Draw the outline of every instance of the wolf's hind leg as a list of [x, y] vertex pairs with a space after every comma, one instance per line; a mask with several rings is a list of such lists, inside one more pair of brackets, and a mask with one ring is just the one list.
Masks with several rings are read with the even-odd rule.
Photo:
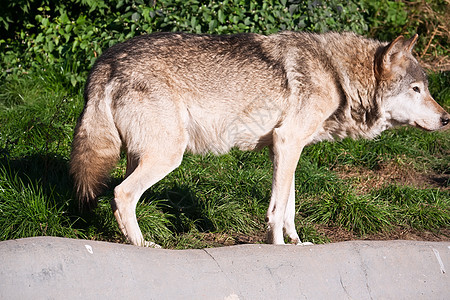
[[137, 203], [142, 195], [147, 189], [160, 180], [173, 170], [180, 165], [183, 155], [184, 149], [178, 149], [177, 151], [172, 150], [170, 154], [166, 152], [149, 151], [140, 157], [138, 164], [132, 173], [118, 186], [114, 190], [114, 199], [111, 204], [117, 221], [122, 232], [132, 244], [140, 246], [147, 246], [145, 245], [156, 246], [153, 243], [145, 242], [137, 221], [135, 210]]
[[[135, 156], [131, 155], [128, 152], [127, 157], [127, 164], [126, 168], [125, 179], [135, 170], [139, 163], [139, 161]], [[116, 206], [114, 198], [112, 201], [111, 199], [111, 206], [115, 217], [119, 227], [122, 233], [126, 236], [126, 231], [119, 213]]]

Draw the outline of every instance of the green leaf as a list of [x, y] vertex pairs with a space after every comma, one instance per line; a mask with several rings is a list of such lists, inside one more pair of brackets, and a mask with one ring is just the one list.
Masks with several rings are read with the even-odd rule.
[[86, 22], [86, 17], [82, 15], [78, 17], [76, 21], [76, 24], [80, 25], [84, 25]]
[[37, 44], [41, 43], [44, 39], [44, 37], [42, 33], [40, 33], [36, 36], [35, 43]]
[[41, 21], [42, 26], [47, 27], [49, 24], [50, 23], [48, 18], [43, 18]]
[[61, 18], [59, 18], [62, 24], [69, 23], [70, 20], [69, 19], [66, 13], [64, 13], [59, 17]]
[[71, 74], [70, 79], [72, 86], [73, 86], [75, 87], [77, 83], [77, 77], [76, 79], [75, 75], [72, 75]]
[[190, 21], [191, 25], [192, 26], [190, 27], [195, 28], [197, 24], [197, 20], [195, 16], [194, 15], [191, 19], [191, 23]]
[[221, 24], [224, 24], [225, 22], [225, 16], [222, 10], [220, 9], [219, 8], [218, 15], [218, 19]]
[[132, 21], [137, 22], [140, 18], [140, 14], [138, 12], [134, 12], [136, 13], [133, 13], [131, 17]]
[[49, 43], [48, 41], [48, 50], [49, 52], [53, 52], [55, 44], [54, 46], [54, 42], [50, 41]]
[[217, 27], [218, 23], [217, 20], [213, 19], [215, 20], [211, 20], [209, 23], [209, 30], [210, 32], [214, 32], [214, 31]]

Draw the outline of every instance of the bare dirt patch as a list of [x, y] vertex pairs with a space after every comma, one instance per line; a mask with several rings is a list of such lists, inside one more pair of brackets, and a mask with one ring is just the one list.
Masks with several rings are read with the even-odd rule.
[[411, 186], [418, 188], [438, 188], [442, 190], [450, 190], [448, 183], [450, 180], [450, 174], [439, 174], [431, 172], [418, 172], [411, 164], [400, 164], [394, 161], [381, 163], [378, 169], [370, 170], [366, 168], [354, 166], [348, 166], [344, 165], [338, 167], [334, 170], [340, 178], [350, 180], [354, 182], [355, 186], [361, 193], [365, 193], [373, 189], [378, 189], [389, 184], [394, 184], [398, 185]]
[[[421, 231], [413, 229], [397, 228], [391, 230], [387, 232], [383, 232], [379, 233], [360, 236], [350, 231], [337, 227], [321, 225], [315, 225], [317, 232], [322, 235], [327, 237], [329, 241], [334, 243], [339, 242], [355, 240], [408, 240], [421, 241], [446, 242], [450, 241], [450, 228], [445, 228], [435, 232], [427, 231]], [[266, 236], [265, 232], [258, 232], [260, 233], [250, 235], [238, 234], [212, 233], [202, 233], [200, 238], [210, 247], [214, 247], [229, 246], [243, 244], [251, 244], [266, 243]]]
[[265, 243], [266, 237], [265, 232], [259, 232], [247, 235], [238, 233], [234, 234], [218, 233], [202, 233], [202, 239], [207, 242], [208, 245], [216, 247], [217, 246], [228, 246], [242, 244], [250, 244]]
[[342, 228], [317, 225], [317, 231], [322, 234], [326, 236], [331, 242], [339, 242], [353, 240], [404, 240], [427, 241], [450, 241], [450, 229], [442, 229], [436, 232], [426, 231], [421, 231], [409, 228], [407, 229], [398, 227], [387, 232], [383, 232], [374, 234], [370, 234], [362, 236], [358, 236], [351, 232]]

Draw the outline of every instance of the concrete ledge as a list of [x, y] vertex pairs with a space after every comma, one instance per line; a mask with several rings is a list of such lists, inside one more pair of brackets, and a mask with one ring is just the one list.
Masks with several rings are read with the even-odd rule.
[[450, 299], [450, 242], [380, 241], [355, 241], [323, 245], [297, 246], [246, 245], [200, 250], [171, 250], [142, 248], [128, 245], [50, 237], [39, 237], [0, 242], [0, 299], [200, 299], [403, 299]]

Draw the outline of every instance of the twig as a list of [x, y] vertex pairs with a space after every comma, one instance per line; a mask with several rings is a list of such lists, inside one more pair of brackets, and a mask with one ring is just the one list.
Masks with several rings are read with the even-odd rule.
[[420, 56], [421, 59], [426, 53], [428, 49], [438, 30], [438, 26], [436, 26], [435, 29], [434, 29], [430, 39], [423, 51], [421, 55]]

